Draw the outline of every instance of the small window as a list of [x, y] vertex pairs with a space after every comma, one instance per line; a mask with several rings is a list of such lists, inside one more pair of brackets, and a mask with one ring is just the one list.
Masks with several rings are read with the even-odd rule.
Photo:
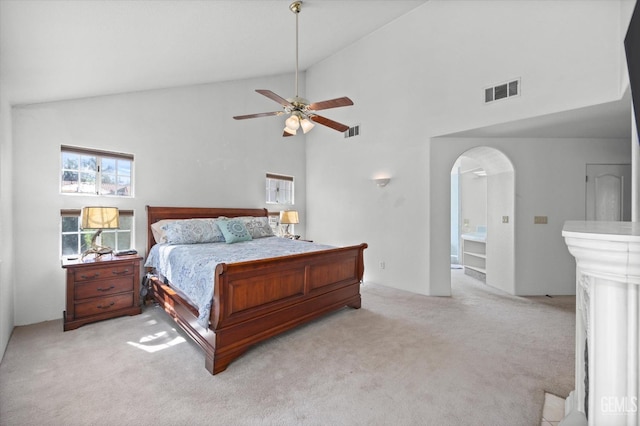
[[294, 205], [294, 178], [290, 176], [279, 175], [267, 173], [266, 176], [266, 204], [275, 204]]
[[[69, 256], [80, 255], [91, 247], [91, 239], [97, 230], [83, 230], [80, 228], [81, 222], [80, 220], [81, 210], [63, 210], [61, 213], [61, 255], [64, 257]], [[133, 229], [133, 211], [127, 210], [119, 210], [120, 221], [119, 221], [120, 229], [107, 229], [103, 230], [100, 236], [101, 241], [97, 242], [101, 245], [109, 247], [116, 251], [131, 249], [133, 245], [132, 233]]]
[[134, 155], [65, 146], [61, 146], [61, 180], [60, 191], [64, 194], [84, 194], [105, 195], [129, 197], [133, 196], [132, 183]]

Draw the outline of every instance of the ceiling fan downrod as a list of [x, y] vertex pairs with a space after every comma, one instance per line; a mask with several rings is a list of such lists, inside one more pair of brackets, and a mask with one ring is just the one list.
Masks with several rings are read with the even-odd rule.
[[288, 6], [292, 12], [296, 15], [296, 21], [295, 48], [296, 52], [295, 57], [295, 97], [297, 98], [299, 97], [298, 86], [298, 73], [299, 67], [298, 63], [299, 59], [299, 44], [298, 33], [299, 31], [298, 16], [301, 10], [302, 1], [295, 1]]

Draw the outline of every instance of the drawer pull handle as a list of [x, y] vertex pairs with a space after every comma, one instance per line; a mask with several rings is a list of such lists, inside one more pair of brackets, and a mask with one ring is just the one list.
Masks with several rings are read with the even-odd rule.
[[100, 273], [98, 272], [90, 276], [82, 274], [81, 277], [83, 279], [91, 279], [99, 277]]
[[116, 286], [112, 285], [111, 286], [107, 288], [103, 288], [101, 287], [97, 288], [97, 291], [104, 292], [114, 289], [115, 287]]
[[126, 270], [118, 271], [112, 271], [112, 274], [117, 275], [124, 275], [129, 273], [128, 269], [124, 269]]
[[97, 308], [102, 309], [108, 309], [112, 307], [112, 306], [116, 303], [112, 301], [109, 305], [105, 306], [101, 305], [98, 305]]

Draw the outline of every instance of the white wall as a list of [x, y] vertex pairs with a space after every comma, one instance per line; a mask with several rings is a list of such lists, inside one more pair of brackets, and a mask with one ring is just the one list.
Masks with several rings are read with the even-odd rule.
[[13, 190], [11, 177], [12, 173], [12, 158], [11, 117], [9, 104], [0, 95], [0, 228], [0, 360], [2, 357], [14, 326], [14, 291], [13, 268], [13, 230], [12, 196]]
[[[487, 203], [488, 216], [487, 225], [488, 229], [487, 252], [487, 284], [512, 294], [516, 293], [515, 280], [515, 171], [506, 171], [487, 175], [488, 186]], [[508, 222], [503, 224], [502, 217], [508, 216]]]
[[231, 116], [273, 110], [275, 103], [255, 93], [253, 89], [267, 87], [278, 93], [287, 93], [294, 76], [284, 75], [251, 80], [161, 90], [17, 107], [13, 108], [14, 148], [14, 199], [15, 259], [15, 324], [19, 325], [60, 318], [64, 309], [65, 275], [60, 265], [60, 210], [96, 203], [96, 198], [87, 196], [60, 195], [59, 188], [60, 147], [64, 144], [135, 154], [135, 198], [109, 198], [99, 202], [135, 211], [135, 247], [144, 255], [146, 240], [146, 205], [243, 207], [265, 207], [265, 172], [275, 172], [294, 176], [297, 187], [296, 200], [301, 217], [297, 230], [304, 234], [306, 197], [305, 190], [305, 145], [302, 137], [282, 138], [283, 117], [271, 117], [240, 121], [233, 120]]
[[[307, 161], [309, 236], [315, 239], [337, 243], [366, 241], [370, 245], [365, 255], [365, 279], [416, 292], [434, 295], [449, 295], [449, 215], [441, 217], [449, 201], [434, 195], [442, 190], [449, 191], [446, 178], [434, 171], [434, 165], [450, 170], [453, 163], [440, 157], [440, 149], [430, 145], [434, 136], [611, 101], [620, 98], [621, 55], [620, 6], [618, 2], [533, 1], [515, 2], [491, 1], [430, 1], [307, 71], [307, 98], [314, 100], [348, 94], [355, 102], [354, 107], [332, 110], [330, 117], [350, 125], [361, 124], [361, 136], [347, 140], [330, 137], [320, 131], [308, 134]], [[573, 157], [575, 152], [563, 152], [554, 148], [537, 164], [526, 164], [517, 174], [517, 181], [530, 181], [522, 189], [535, 192], [540, 184], [538, 167], [544, 167], [551, 151], [559, 173], [564, 179], [564, 156]], [[522, 96], [489, 106], [483, 105], [483, 87], [518, 77], [522, 79]], [[572, 282], [541, 282], [529, 274], [521, 288], [524, 293], [571, 292]], [[525, 275], [545, 268], [549, 254], [536, 255], [524, 252], [520, 260]], [[613, 153], [598, 147], [580, 148], [597, 162], [629, 152], [627, 142], [625, 149], [612, 148]], [[380, 191], [369, 179], [381, 171], [390, 174], [393, 181]], [[529, 243], [545, 247], [560, 235], [543, 232], [533, 236]], [[385, 261], [386, 269], [379, 269], [379, 261]]]
[[463, 172], [460, 177], [460, 203], [462, 227], [462, 233], [472, 232], [476, 232], [478, 226], [482, 226], [486, 228], [487, 224], [487, 180], [486, 176], [480, 177], [475, 174], [467, 171], [481, 166], [476, 161], [463, 156], [461, 159], [461, 171]]

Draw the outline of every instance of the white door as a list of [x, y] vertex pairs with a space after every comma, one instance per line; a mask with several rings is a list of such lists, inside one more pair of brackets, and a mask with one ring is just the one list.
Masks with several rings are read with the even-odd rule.
[[631, 215], [631, 164], [587, 164], [586, 189], [586, 220], [611, 221], [630, 221]]

